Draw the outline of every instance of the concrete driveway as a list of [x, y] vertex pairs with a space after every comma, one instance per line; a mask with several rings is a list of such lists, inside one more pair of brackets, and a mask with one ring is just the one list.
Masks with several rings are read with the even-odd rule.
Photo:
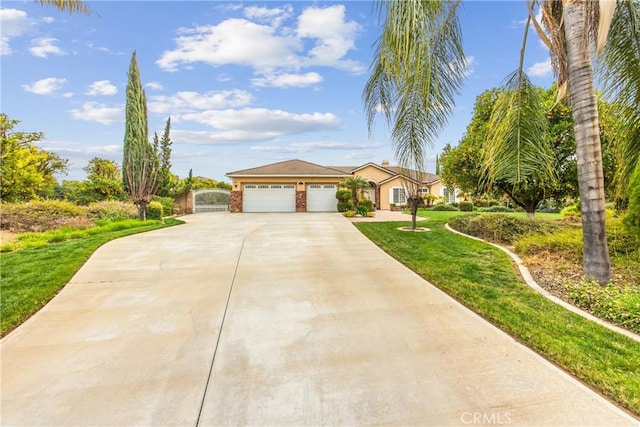
[[400, 425], [404, 426], [505, 424], [512, 425], [638, 425], [638, 421], [475, 315], [380, 251], [339, 214], [223, 214], [190, 215], [185, 225], [120, 239], [101, 247], [54, 300], [30, 320], [2, 340], [2, 425], [109, 426], [197, 426]]

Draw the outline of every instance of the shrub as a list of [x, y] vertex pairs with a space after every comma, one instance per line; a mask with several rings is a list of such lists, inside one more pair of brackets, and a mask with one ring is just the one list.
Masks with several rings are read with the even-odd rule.
[[438, 200], [438, 196], [431, 194], [427, 194], [427, 195], [423, 197], [423, 201], [424, 205], [428, 207], [432, 206], [435, 201]]
[[470, 212], [473, 211], [473, 207], [474, 207], [473, 203], [468, 201], [462, 201], [459, 203], [459, 207], [460, 211]]
[[458, 211], [460, 210], [456, 207], [452, 205], [446, 204], [437, 204], [431, 209], [434, 211]]
[[554, 252], [562, 253], [565, 257], [570, 258], [578, 262], [582, 259], [582, 232], [578, 229], [570, 229], [547, 234], [536, 234], [523, 237], [516, 242], [515, 246], [516, 252], [526, 255], [532, 255], [541, 253]]
[[163, 207], [161, 203], [155, 201], [151, 201], [147, 206], [146, 209], [146, 218], [152, 220], [161, 220], [163, 217]]
[[360, 216], [366, 217], [366, 216], [369, 211], [366, 206], [360, 205], [358, 205], [355, 210], [357, 215], [362, 215]]
[[376, 217], [374, 216], [376, 215], [374, 211], [369, 211], [371, 212], [368, 212], [366, 216], [370, 218]]
[[162, 204], [163, 210], [163, 215], [168, 216], [168, 215], [172, 215], [174, 211], [174, 199], [171, 197], [167, 197], [153, 196], [152, 201], [158, 202]]
[[343, 211], [343, 216], [347, 217], [348, 218], [354, 217], [356, 216], [356, 212], [352, 210], [348, 210], [344, 212]]
[[471, 214], [450, 219], [449, 223], [451, 227], [464, 233], [500, 244], [511, 244], [521, 237], [535, 233], [545, 234], [550, 233], [558, 229], [558, 226], [548, 221], [540, 220], [535, 221], [510, 215], [498, 214], [493, 215]]
[[576, 204], [565, 207], [561, 211], [561, 216], [567, 218], [578, 217], [582, 214], [581, 213], [580, 207]]
[[92, 203], [87, 207], [89, 217], [95, 220], [105, 220], [116, 221], [129, 219], [133, 219], [138, 217], [137, 209], [133, 203], [129, 203], [116, 201], [104, 201]]
[[338, 202], [337, 207], [338, 212], [343, 212], [355, 210], [354, 209], [353, 201], [349, 200], [347, 201], [342, 201]]
[[345, 202], [352, 201], [352, 195], [350, 190], [343, 189], [339, 189], [336, 193], [336, 199], [340, 202]]
[[359, 207], [362, 206], [366, 208], [368, 213], [374, 210], [373, 207], [373, 201], [369, 199], [362, 199], [364, 200], [360, 200], [358, 205]]
[[480, 212], [514, 212], [515, 210], [506, 206], [500, 205], [493, 205], [491, 206], [479, 209]]
[[578, 306], [588, 311], [598, 317], [609, 320], [637, 333], [640, 332], [640, 288], [636, 287], [617, 287], [612, 285], [602, 286], [595, 282], [584, 279], [577, 283], [567, 284], [570, 294], [571, 300]]
[[82, 207], [65, 201], [49, 200], [45, 201], [35, 201], [27, 203], [7, 204], [1, 204], [0, 227], [3, 229], [8, 229], [17, 232], [36, 232], [70, 226], [84, 228], [91, 226], [91, 221], [88, 219], [86, 209]]

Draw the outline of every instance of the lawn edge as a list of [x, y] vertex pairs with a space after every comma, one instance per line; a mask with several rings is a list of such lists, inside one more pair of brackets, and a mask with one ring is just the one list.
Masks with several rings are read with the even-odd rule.
[[587, 319], [595, 322], [607, 328], [612, 331], [619, 333], [635, 341], [640, 342], [640, 335], [600, 318], [577, 307], [564, 301], [548, 292], [537, 284], [530, 273], [523, 260], [516, 254], [511, 251], [507, 248], [498, 244], [473, 236], [461, 232], [450, 227], [448, 223], [444, 223], [444, 228], [453, 233], [488, 244], [501, 250], [507, 254], [512, 260], [516, 266], [520, 276], [527, 285], [535, 291], [551, 301]]

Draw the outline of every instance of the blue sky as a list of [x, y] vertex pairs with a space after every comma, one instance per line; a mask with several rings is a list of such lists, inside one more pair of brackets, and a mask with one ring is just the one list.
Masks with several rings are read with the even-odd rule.
[[[116, 1], [88, 2], [95, 15], [69, 15], [30, 1], [3, 1], [1, 12], [1, 111], [20, 121], [19, 131], [44, 131], [46, 138], [40, 146], [70, 160], [69, 174], [60, 179], [85, 179], [83, 168], [93, 156], [121, 161], [127, 72], [132, 53], [135, 49], [148, 102], [150, 134], [161, 133], [167, 117], [172, 116], [173, 172], [184, 178], [192, 168], [194, 175], [229, 181], [224, 173], [283, 160], [297, 158], [324, 165], [357, 165], [395, 159], [384, 119], [381, 115], [373, 136], [368, 134], [361, 98], [379, 29], [377, 11], [370, 1], [329, 2], [221, 1]], [[517, 67], [526, 14], [524, 0], [495, 2], [481, 1], [465, 2], [460, 14], [469, 74], [448, 125], [434, 144], [426, 170], [435, 171], [435, 157], [447, 142], [457, 144], [470, 120], [476, 95], [497, 85]], [[525, 64], [534, 83], [548, 88], [553, 81], [546, 51], [532, 31]]]

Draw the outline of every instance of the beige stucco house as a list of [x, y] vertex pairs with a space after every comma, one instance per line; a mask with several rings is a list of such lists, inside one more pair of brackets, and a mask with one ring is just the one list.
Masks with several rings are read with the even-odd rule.
[[450, 194], [438, 176], [430, 173], [402, 173], [401, 169], [384, 161], [379, 165], [371, 162], [360, 166], [323, 166], [297, 159], [226, 173], [232, 181], [232, 188], [230, 203], [230, 212], [317, 212], [336, 211], [337, 205], [335, 194], [342, 180], [350, 176], [360, 176], [369, 182], [370, 187], [363, 190], [363, 196], [372, 200], [377, 209], [388, 210], [394, 205], [401, 206], [406, 205], [407, 191], [418, 191], [419, 195], [433, 194], [450, 202], [456, 201], [455, 193]]

